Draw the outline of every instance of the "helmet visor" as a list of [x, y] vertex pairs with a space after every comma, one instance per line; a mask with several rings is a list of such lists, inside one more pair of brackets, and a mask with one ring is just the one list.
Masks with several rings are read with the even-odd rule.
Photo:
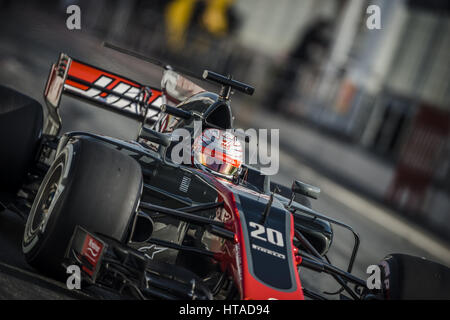
[[228, 176], [233, 176], [239, 171], [243, 158], [242, 146], [238, 138], [229, 132], [216, 129], [206, 129], [200, 137], [198, 137], [194, 143], [195, 162], [205, 167], [220, 174]]

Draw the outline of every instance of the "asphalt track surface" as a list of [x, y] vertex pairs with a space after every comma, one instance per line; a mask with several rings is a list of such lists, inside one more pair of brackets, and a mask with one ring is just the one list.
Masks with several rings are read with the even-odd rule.
[[[138, 60], [101, 47], [102, 40], [79, 31], [69, 31], [65, 28], [64, 21], [49, 19], [46, 14], [31, 12], [24, 11], [0, 12], [0, 83], [14, 88], [43, 102], [42, 93], [51, 63], [55, 62], [60, 52], [64, 52], [77, 58], [147, 84], [158, 86], [161, 74], [161, 70]], [[330, 180], [302, 162], [292, 150], [282, 150], [280, 156], [281, 171], [273, 179], [289, 186], [293, 178], [298, 178], [322, 188], [320, 200], [313, 202], [313, 207], [317, 210], [351, 225], [360, 235], [361, 243], [354, 269], [354, 274], [365, 279], [367, 266], [377, 263], [389, 253], [405, 253], [425, 257], [450, 266], [450, 252], [448, 247], [437, 240], [421, 228], [401, 219], [387, 210]], [[27, 265], [21, 252], [21, 241], [24, 223], [16, 214], [7, 211], [0, 214], [0, 299], [82, 299], [91, 297], [83, 293], [77, 293], [66, 290], [64, 284], [44, 277]], [[138, 127], [135, 122], [79, 102], [70, 98], [63, 98], [61, 113], [63, 120], [63, 131], [81, 130], [114, 136], [125, 139], [131, 139], [136, 136]], [[335, 226], [335, 237], [329, 256], [332, 262], [338, 266], [345, 268], [349, 258], [353, 242], [352, 235]], [[301, 269], [301, 281], [304, 286], [315, 290], [332, 292], [340, 288], [329, 276]], [[245, 122], [239, 122], [240, 113], [246, 112], [237, 105], [234, 110], [238, 127], [244, 127], [251, 125], [251, 118], [247, 117]], [[280, 127], [280, 139], [293, 139], [283, 135], [283, 129]]]

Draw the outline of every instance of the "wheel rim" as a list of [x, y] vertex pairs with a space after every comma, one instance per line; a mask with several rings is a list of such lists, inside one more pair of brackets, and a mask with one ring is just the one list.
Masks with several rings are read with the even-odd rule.
[[56, 167], [46, 185], [43, 193], [37, 205], [36, 210], [31, 218], [31, 233], [35, 233], [37, 229], [43, 225], [48, 219], [53, 202], [55, 198], [62, 175], [63, 171], [63, 164], [61, 163]]
[[59, 157], [55, 160], [54, 164], [44, 179], [39, 190], [30, 212], [25, 228], [24, 236], [22, 245], [24, 253], [30, 252], [39, 239], [39, 234], [43, 234], [55, 206], [60, 196], [65, 188], [64, 183], [64, 179], [68, 174], [68, 168], [70, 167], [72, 155], [72, 146], [69, 144], [66, 149], [62, 151]]

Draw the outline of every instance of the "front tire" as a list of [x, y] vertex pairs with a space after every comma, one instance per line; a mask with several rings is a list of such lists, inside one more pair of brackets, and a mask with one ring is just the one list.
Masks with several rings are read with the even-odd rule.
[[381, 280], [382, 286], [383, 298], [389, 300], [450, 300], [450, 268], [441, 264], [426, 259], [404, 254], [390, 254], [380, 263], [382, 270]]
[[97, 141], [90, 139], [82, 138], [71, 142], [65, 146], [56, 158], [46, 175], [40, 187], [27, 220], [22, 244], [23, 252], [28, 263], [42, 272], [58, 278], [66, 272], [62, 268], [65, 252], [77, 224], [91, 232], [101, 233], [122, 242], [126, 239], [131, 219], [137, 208], [142, 189], [142, 174], [140, 166], [134, 159]]

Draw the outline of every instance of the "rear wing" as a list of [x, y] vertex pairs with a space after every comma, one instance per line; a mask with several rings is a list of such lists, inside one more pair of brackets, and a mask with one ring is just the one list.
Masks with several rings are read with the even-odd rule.
[[61, 121], [58, 110], [62, 95], [65, 94], [93, 104], [106, 109], [140, 121], [144, 121], [154, 116], [161, 111], [161, 107], [164, 103], [164, 98], [162, 90], [142, 85], [142, 84], [111, 72], [106, 71], [70, 57], [62, 52], [57, 63], [52, 65], [45, 89], [44, 93], [44, 97], [49, 114], [44, 133], [52, 135], [57, 135], [61, 126]]

